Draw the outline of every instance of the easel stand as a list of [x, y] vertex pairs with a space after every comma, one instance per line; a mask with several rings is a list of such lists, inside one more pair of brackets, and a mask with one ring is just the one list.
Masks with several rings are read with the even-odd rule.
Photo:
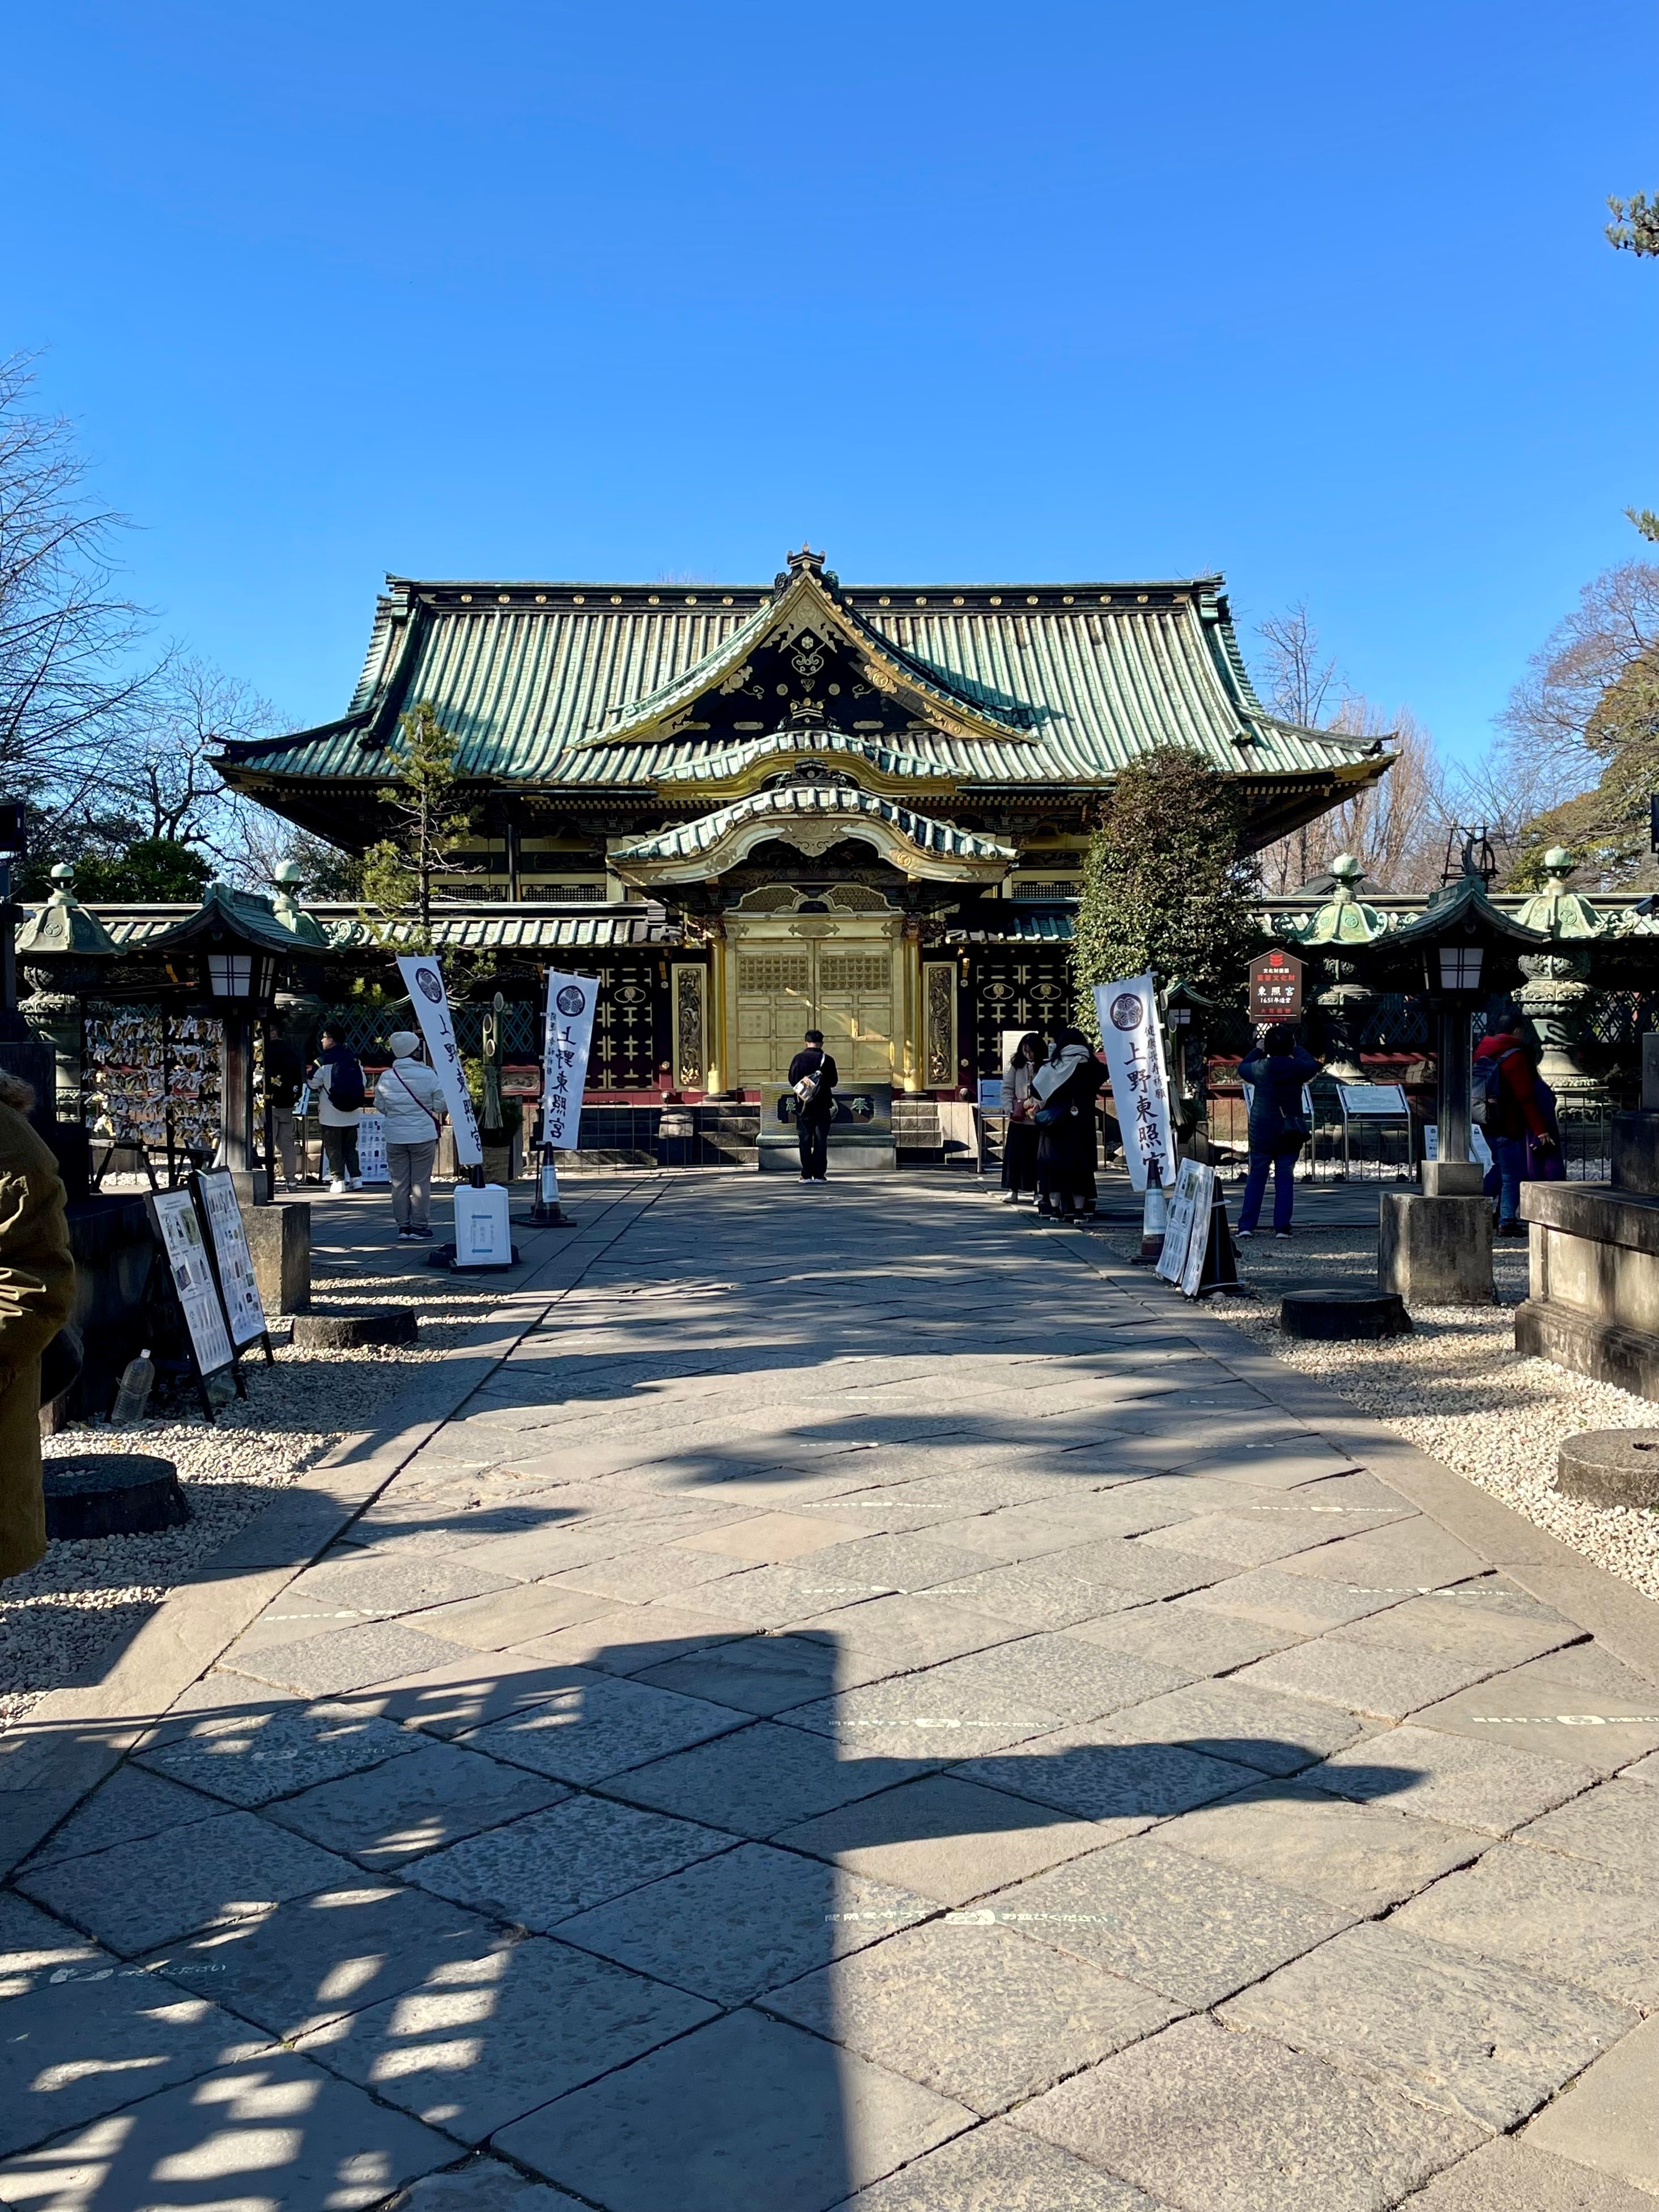
[[1218, 1181], [1214, 1183], [1201, 1275], [1194, 1296], [1200, 1297], [1217, 1293], [1246, 1295], [1246, 1287], [1240, 1283], [1237, 1266], [1237, 1250], [1229, 1224], [1224, 1196]]

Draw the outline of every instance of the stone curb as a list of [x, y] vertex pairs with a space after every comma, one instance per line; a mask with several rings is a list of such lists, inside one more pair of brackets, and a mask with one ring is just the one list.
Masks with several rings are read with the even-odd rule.
[[[1533, 1595], [1573, 1620], [1628, 1665], [1659, 1685], [1659, 1605], [1401, 1436], [1380, 1418], [1363, 1412], [1330, 1387], [1290, 1368], [1170, 1287], [1167, 1298], [1182, 1309], [1185, 1333], [1222, 1364], [1399, 1492], [1408, 1502]], [[1162, 1316], [1167, 1306], [1125, 1262], [1103, 1258], [1087, 1237], [1073, 1233], [1069, 1239], [1086, 1265], [1133, 1296], [1151, 1313]]]
[[9, 1875], [149, 1730], [294, 1578], [307, 1569], [450, 1419], [605, 1249], [656, 1200], [636, 1182], [616, 1194], [574, 1237], [565, 1235], [469, 1332], [476, 1340], [450, 1347], [421, 1370], [392, 1403], [398, 1424], [349, 1436], [242, 1527], [219, 1551], [169, 1591], [96, 1681], [69, 1684], [50, 1693], [16, 1728], [0, 1738], [0, 1880]]

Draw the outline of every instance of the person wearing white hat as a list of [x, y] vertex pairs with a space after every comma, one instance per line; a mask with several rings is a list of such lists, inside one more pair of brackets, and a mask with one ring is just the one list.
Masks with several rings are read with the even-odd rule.
[[383, 1118], [393, 1211], [400, 1239], [413, 1241], [430, 1236], [428, 1218], [432, 1170], [444, 1107], [443, 1091], [433, 1070], [417, 1057], [421, 1042], [417, 1033], [401, 1030], [388, 1039], [394, 1060], [376, 1084], [375, 1103]]

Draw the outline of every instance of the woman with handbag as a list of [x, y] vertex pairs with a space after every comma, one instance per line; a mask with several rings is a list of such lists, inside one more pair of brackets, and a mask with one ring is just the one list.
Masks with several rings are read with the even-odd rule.
[[1042, 1036], [1034, 1032], [1022, 1036], [1001, 1080], [1001, 1104], [1006, 1118], [1001, 1180], [1006, 1204], [1018, 1204], [1024, 1192], [1036, 1189], [1039, 1133], [1033, 1117], [1038, 1103], [1032, 1092], [1034, 1074], [1046, 1055]]
[[1304, 1086], [1318, 1071], [1319, 1063], [1299, 1043], [1291, 1024], [1275, 1023], [1263, 1042], [1256, 1045], [1238, 1066], [1239, 1078], [1250, 1090], [1249, 1117], [1249, 1167], [1237, 1234], [1243, 1238], [1255, 1236], [1270, 1167], [1274, 1177], [1273, 1235], [1280, 1239], [1291, 1237], [1294, 1200], [1294, 1166], [1297, 1154], [1312, 1133], [1302, 1101]]
[[383, 1119], [393, 1212], [400, 1240], [421, 1240], [430, 1235], [428, 1218], [431, 1178], [444, 1102], [443, 1090], [434, 1071], [416, 1057], [421, 1043], [417, 1033], [400, 1030], [388, 1040], [394, 1059], [376, 1084], [375, 1104]]
[[1033, 1073], [1031, 1088], [1037, 1137], [1037, 1216], [1046, 1219], [1086, 1218], [1095, 1214], [1098, 1142], [1096, 1099], [1107, 1073], [1080, 1030], [1068, 1025], [1057, 1030], [1048, 1055]]

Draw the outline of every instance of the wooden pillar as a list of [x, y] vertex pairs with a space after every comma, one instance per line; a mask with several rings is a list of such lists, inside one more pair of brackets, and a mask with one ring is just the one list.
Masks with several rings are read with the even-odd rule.
[[736, 1032], [734, 970], [730, 943], [724, 921], [715, 917], [704, 924], [711, 956], [705, 1002], [707, 1089], [716, 1092], [732, 1088], [735, 1079], [734, 1045]]
[[921, 924], [918, 916], [908, 915], [902, 922], [900, 943], [900, 989], [897, 994], [900, 1025], [896, 1069], [898, 1085], [905, 1094], [915, 1095], [926, 1090], [926, 1004], [921, 954]]

